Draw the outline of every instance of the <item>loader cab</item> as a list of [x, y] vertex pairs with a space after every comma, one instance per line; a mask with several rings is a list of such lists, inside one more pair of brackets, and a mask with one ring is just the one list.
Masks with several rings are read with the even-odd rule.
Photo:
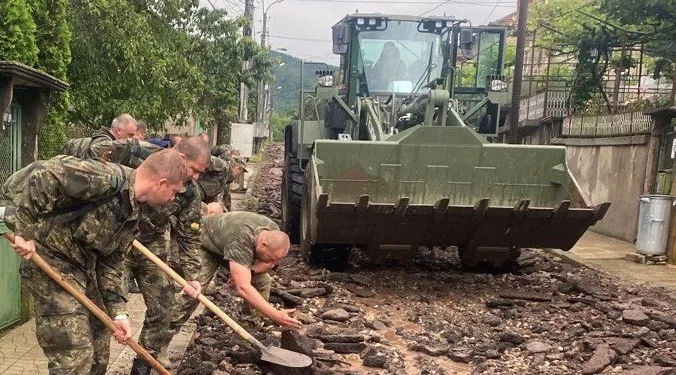
[[[385, 100], [392, 97], [413, 97], [426, 94], [429, 90], [427, 84], [441, 78], [452, 99], [458, 99], [457, 108], [460, 115], [468, 114], [465, 122], [483, 134], [497, 134], [499, 107], [504, 98], [488, 93], [493, 90], [507, 93], [502, 74], [505, 30], [497, 27], [465, 27], [466, 20], [457, 20], [452, 17], [435, 17], [427, 18], [374, 14], [353, 14], [346, 17], [333, 27], [333, 52], [342, 56], [337, 82], [341, 89], [341, 95], [348, 105], [353, 106], [359, 97], [381, 97]], [[483, 100], [490, 96], [492, 100]]]

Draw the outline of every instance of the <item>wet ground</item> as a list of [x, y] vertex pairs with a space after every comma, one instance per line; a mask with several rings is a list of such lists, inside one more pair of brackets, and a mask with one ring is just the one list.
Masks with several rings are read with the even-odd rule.
[[[313, 374], [593, 374], [598, 373], [631, 374], [674, 374], [676, 365], [676, 319], [673, 314], [676, 303], [663, 289], [641, 287], [621, 281], [550, 254], [534, 250], [524, 250], [521, 261], [523, 267], [517, 273], [501, 274], [470, 273], [461, 270], [454, 249], [421, 249], [420, 254], [405, 264], [383, 267], [369, 265], [357, 252], [350, 268], [344, 272], [333, 272], [309, 267], [294, 248], [273, 274], [275, 280], [272, 301], [280, 307], [296, 308], [294, 315], [305, 324], [301, 331], [284, 331], [270, 322], [256, 336], [264, 342], [304, 352], [315, 359], [312, 369], [296, 373]], [[294, 374], [289, 370], [274, 369], [257, 359], [257, 352], [231, 342], [232, 331], [208, 311], [197, 318], [197, 330], [178, 369], [177, 374]], [[279, 221], [283, 146], [268, 146], [255, 179], [252, 197], [246, 198], [244, 206]], [[237, 321], [240, 303], [221, 276], [209, 296]]]

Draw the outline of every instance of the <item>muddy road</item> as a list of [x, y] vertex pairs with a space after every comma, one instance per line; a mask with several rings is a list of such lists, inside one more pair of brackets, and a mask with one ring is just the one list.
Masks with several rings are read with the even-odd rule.
[[[302, 374], [395, 374], [423, 375], [462, 374], [674, 374], [676, 365], [676, 303], [665, 290], [644, 288], [628, 284], [540, 251], [525, 250], [520, 261], [524, 266], [515, 274], [484, 274], [463, 272], [453, 249], [423, 249], [408, 263], [385, 268], [370, 265], [357, 253], [349, 269], [344, 272], [330, 272], [309, 267], [294, 248], [274, 273], [275, 283], [271, 302], [298, 310], [293, 314], [305, 324], [301, 332], [284, 331], [270, 322], [257, 336], [261, 341], [304, 352], [316, 359], [312, 369]], [[291, 371], [280, 371], [256, 361], [256, 352], [229, 343], [233, 332], [208, 311], [197, 318], [198, 329], [177, 371], [181, 375], [232, 374], [295, 374]], [[253, 198], [247, 199], [245, 206], [279, 221], [281, 216], [280, 192], [283, 158], [281, 145], [268, 146], [254, 183]], [[220, 275], [214, 289], [206, 293], [237, 321], [240, 303]]]

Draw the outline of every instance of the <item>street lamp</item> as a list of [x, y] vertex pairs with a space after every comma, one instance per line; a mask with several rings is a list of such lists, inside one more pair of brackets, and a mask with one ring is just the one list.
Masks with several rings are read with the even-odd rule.
[[268, 32], [267, 27], [267, 18], [268, 10], [274, 5], [278, 3], [280, 3], [285, 0], [276, 0], [271, 3], [266, 7], [265, 6], [265, 1], [261, 0], [261, 4], [263, 9], [264, 9], [263, 16], [263, 22], [261, 38], [261, 45], [262, 47], [266, 47], [266, 41], [267, 37], [266, 36]]

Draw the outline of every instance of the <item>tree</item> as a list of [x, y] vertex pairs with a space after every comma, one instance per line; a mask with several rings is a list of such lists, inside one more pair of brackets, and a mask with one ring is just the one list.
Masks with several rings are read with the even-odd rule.
[[140, 11], [127, 0], [71, 0], [70, 19], [73, 29], [73, 39], [71, 44], [73, 59], [68, 72], [72, 83], [72, 120], [94, 127], [108, 124], [111, 119], [121, 112], [130, 112], [136, 117], [145, 120], [151, 128], [159, 129], [168, 119], [180, 124], [186, 120], [197, 101], [197, 94], [202, 78], [197, 69], [187, 61], [190, 51], [176, 41], [178, 37], [167, 26], [163, 29], [152, 21], [148, 11]]
[[[33, 18], [38, 26], [36, 33], [36, 40], [39, 51], [38, 56], [38, 68], [62, 80], [67, 80], [67, 70], [71, 60], [70, 46], [71, 32], [67, 16], [68, 0], [32, 0]], [[38, 140], [39, 158], [45, 159], [57, 154], [66, 140], [65, 127], [67, 123], [68, 108], [70, 104], [69, 92], [53, 93], [50, 99], [49, 111], [42, 125]]]
[[0, 45], [0, 60], [7, 60], [19, 62], [33, 67], [38, 62], [38, 50], [35, 39], [36, 25], [30, 13], [30, 9], [25, 0], [4, 0], [0, 2]]

